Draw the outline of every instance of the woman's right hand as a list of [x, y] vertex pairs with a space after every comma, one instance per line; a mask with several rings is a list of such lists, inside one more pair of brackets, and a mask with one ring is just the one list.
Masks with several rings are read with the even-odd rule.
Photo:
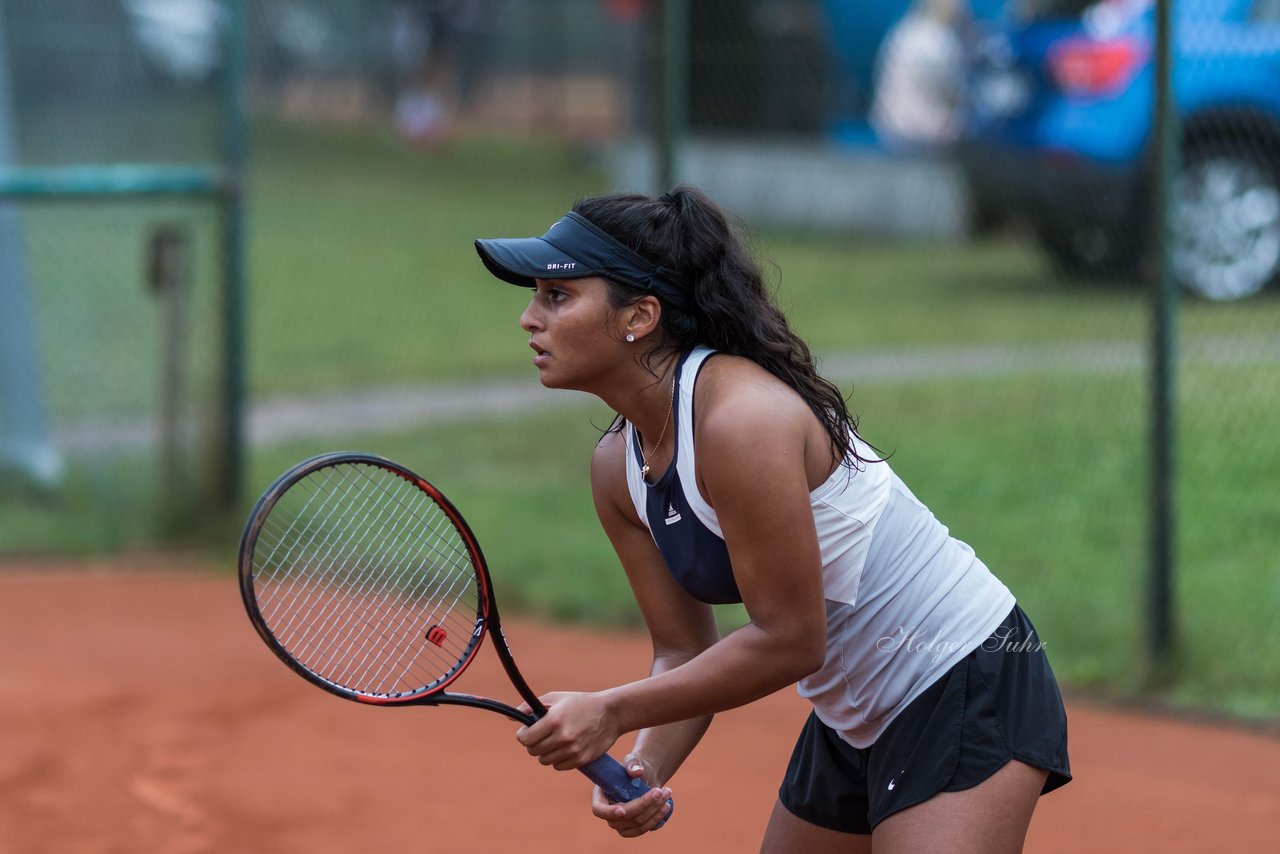
[[[624, 838], [634, 838], [656, 829], [671, 811], [667, 801], [671, 798], [671, 790], [666, 787], [652, 787], [645, 795], [624, 803], [611, 803], [599, 787], [595, 787], [592, 798], [592, 811], [595, 816], [607, 822], [612, 829]], [[631, 778], [646, 778], [646, 770], [642, 760], [633, 753], [625, 757], [623, 764]]]

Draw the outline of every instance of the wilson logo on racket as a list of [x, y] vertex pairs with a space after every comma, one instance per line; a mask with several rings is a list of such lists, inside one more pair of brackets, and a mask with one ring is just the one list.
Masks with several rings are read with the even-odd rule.
[[447, 636], [447, 631], [438, 625], [430, 627], [425, 635], [426, 640], [437, 646], [442, 646]]

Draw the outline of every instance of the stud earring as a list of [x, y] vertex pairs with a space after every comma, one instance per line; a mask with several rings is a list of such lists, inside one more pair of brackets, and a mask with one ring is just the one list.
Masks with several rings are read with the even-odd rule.
[[629, 343], [634, 343], [635, 339], [635, 335], [629, 333], [625, 336], [625, 340]]

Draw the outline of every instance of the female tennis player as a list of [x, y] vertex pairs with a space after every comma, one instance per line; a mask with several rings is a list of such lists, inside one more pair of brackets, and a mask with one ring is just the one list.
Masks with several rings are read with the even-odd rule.
[[[479, 256], [496, 278], [534, 290], [521, 318], [543, 386], [592, 392], [619, 415], [594, 451], [591, 479], [598, 516], [622, 563], [652, 638], [654, 658], [650, 677], [600, 692], [547, 694], [548, 715], [516, 735], [542, 764], [572, 770], [604, 752], [624, 733], [638, 732], [627, 768], [655, 788], [627, 804], [611, 804], [596, 790], [592, 811], [623, 837], [652, 831], [666, 814], [667, 783], [700, 740], [714, 713], [740, 706], [796, 682], [813, 710], [798, 739], [761, 847], [766, 852], [1005, 852], [1020, 851], [1038, 796], [1069, 781], [1065, 710], [1042, 646], [1010, 591], [935, 518], [860, 435], [838, 388], [818, 375], [810, 353], [773, 302], [758, 268], [721, 210], [696, 188], [682, 187], [661, 196], [613, 195], [583, 200], [539, 238], [477, 240]], [[721, 639], [710, 604], [743, 602], [750, 622]]]

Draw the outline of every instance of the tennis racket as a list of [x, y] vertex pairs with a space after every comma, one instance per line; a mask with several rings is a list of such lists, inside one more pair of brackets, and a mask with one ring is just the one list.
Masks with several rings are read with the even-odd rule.
[[[239, 579], [244, 604], [257, 633], [283, 662], [309, 682], [346, 699], [375, 706], [458, 705], [484, 709], [530, 725], [547, 712], [516, 666], [503, 633], [489, 572], [476, 538], [457, 509], [428, 481], [394, 462], [364, 453], [333, 453], [308, 459], [285, 472], [260, 498], [248, 519], [239, 550]], [[493, 636], [495, 652], [515, 689], [533, 711], [529, 715], [503, 702], [447, 690], [474, 659], [487, 633]], [[645, 795], [651, 789], [606, 753], [579, 769], [615, 803]]]

